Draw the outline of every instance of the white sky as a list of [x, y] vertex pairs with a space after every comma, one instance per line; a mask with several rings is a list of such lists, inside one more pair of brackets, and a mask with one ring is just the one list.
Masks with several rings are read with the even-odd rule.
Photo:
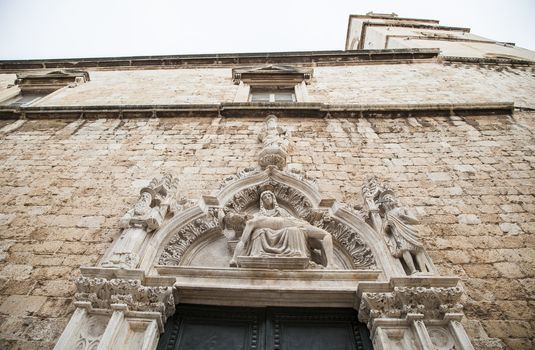
[[364, 14], [370, 11], [390, 13], [394, 12], [403, 17], [439, 19], [442, 25], [472, 27], [472, 33], [500, 41], [514, 42], [519, 46], [535, 50], [535, 0], [444, 0], [440, 1], [337, 0], [324, 1], [304, 0], [270, 0], [266, 1], [244, 0], [190, 0], [186, 1], [152, 0], [0, 0], [0, 59], [137, 56], [207, 53], [343, 50], [349, 14]]

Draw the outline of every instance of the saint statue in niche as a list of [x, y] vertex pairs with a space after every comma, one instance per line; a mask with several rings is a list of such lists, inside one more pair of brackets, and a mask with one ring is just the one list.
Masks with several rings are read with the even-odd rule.
[[381, 230], [385, 235], [386, 242], [393, 256], [403, 261], [406, 266], [408, 274], [414, 274], [418, 272], [430, 272], [424, 252], [423, 244], [419, 240], [417, 234], [411, 226], [413, 224], [418, 224], [419, 222], [415, 217], [411, 216], [405, 208], [400, 207], [393, 194], [389, 193], [389, 191], [385, 191], [380, 198], [379, 202], [384, 212], [384, 216]]
[[317, 260], [324, 266], [328, 268], [334, 268], [332, 235], [328, 232], [292, 215], [286, 210], [278, 205], [276, 197], [272, 191], [267, 190], [260, 193], [260, 211], [247, 220], [243, 233], [236, 247], [230, 264], [235, 267], [239, 256], [260, 257], [299, 257], [312, 259], [312, 255], [316, 256], [316, 250], [321, 251]]

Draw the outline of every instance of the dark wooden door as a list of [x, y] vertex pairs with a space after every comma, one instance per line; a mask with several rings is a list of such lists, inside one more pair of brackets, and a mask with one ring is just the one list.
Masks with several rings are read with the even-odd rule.
[[298, 350], [368, 350], [372, 349], [368, 331], [364, 325], [358, 322], [355, 311], [350, 309], [296, 308], [244, 308], [189, 305], [178, 305], [175, 315], [168, 320], [158, 346], [158, 350]]

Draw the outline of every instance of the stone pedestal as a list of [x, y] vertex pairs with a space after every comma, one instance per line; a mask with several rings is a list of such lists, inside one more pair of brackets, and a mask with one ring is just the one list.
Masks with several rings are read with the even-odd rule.
[[237, 263], [238, 267], [245, 268], [271, 269], [280, 270], [290, 269], [295, 270], [306, 269], [309, 264], [309, 258], [305, 257], [261, 257], [241, 256], [237, 256]]

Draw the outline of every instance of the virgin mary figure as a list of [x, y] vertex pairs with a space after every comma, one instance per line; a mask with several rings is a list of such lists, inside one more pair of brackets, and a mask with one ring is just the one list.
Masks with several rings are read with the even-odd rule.
[[261, 193], [260, 198], [260, 210], [247, 222], [240, 240], [237, 245], [230, 266], [236, 266], [236, 258], [240, 256], [263, 257], [305, 257], [311, 259], [311, 248], [321, 250], [322, 262], [324, 266], [332, 266], [333, 260], [333, 247], [331, 234], [300, 219], [293, 216], [287, 211], [279, 206], [274, 193], [268, 190]]

